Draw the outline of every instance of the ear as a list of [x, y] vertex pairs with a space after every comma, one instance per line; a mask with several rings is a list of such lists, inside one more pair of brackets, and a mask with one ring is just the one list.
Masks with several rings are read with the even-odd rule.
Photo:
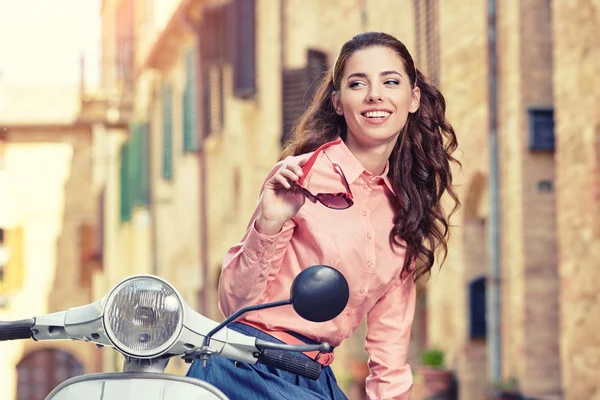
[[343, 115], [343, 106], [342, 108], [341, 100], [336, 90], [332, 94], [332, 99], [331, 99], [335, 110], [338, 115]]
[[409, 110], [410, 113], [414, 113], [419, 109], [420, 105], [421, 92], [419, 87], [418, 86], [412, 89], [412, 101]]

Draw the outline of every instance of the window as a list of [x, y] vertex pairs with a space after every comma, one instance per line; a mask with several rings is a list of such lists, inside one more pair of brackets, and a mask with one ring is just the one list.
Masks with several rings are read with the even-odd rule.
[[298, 69], [284, 69], [282, 72], [282, 119], [283, 125], [282, 129], [281, 144], [283, 145], [290, 135], [294, 125], [305, 111], [315, 95], [318, 85], [327, 71], [327, 58], [325, 53], [310, 48], [307, 53], [307, 67]]
[[416, 47], [413, 56], [419, 70], [423, 72], [431, 81], [434, 85], [438, 86], [440, 70], [439, 61], [440, 54], [439, 39], [439, 24], [438, 20], [439, 16], [438, 0], [414, 0], [416, 36]]
[[553, 111], [552, 107], [547, 109], [528, 109], [529, 119], [529, 149], [532, 151], [538, 151], [553, 152], [555, 148], [554, 121], [553, 116]]
[[120, 151], [120, 222], [126, 222], [131, 220], [132, 203], [129, 185], [129, 151], [130, 146], [129, 142], [124, 142]]
[[150, 206], [150, 147], [150, 136], [151, 132], [149, 123], [141, 123], [137, 125], [137, 146], [140, 157], [139, 177], [138, 181], [136, 201], [136, 205], [141, 206]]
[[24, 277], [23, 246], [24, 242], [23, 235], [23, 227], [16, 227], [8, 229], [0, 229], [0, 294], [7, 294], [14, 290], [22, 288]]
[[94, 270], [94, 257], [96, 249], [96, 240], [95, 236], [97, 233], [94, 226], [88, 224], [83, 224], [79, 226], [79, 283], [81, 287], [88, 289], [92, 286], [92, 278]]
[[235, 52], [231, 47], [234, 42], [231, 38], [233, 9], [231, 2], [224, 5], [213, 7], [207, 7], [203, 10], [204, 15], [199, 38], [201, 52], [203, 59], [202, 81], [203, 85], [203, 94], [204, 128], [205, 136], [219, 132], [223, 129], [225, 116], [224, 111], [223, 70], [225, 64], [231, 62]]
[[72, 355], [64, 351], [55, 349], [46, 349], [36, 351], [25, 356], [17, 365], [17, 399], [42, 400], [57, 386], [69, 378], [84, 374], [84, 368]]
[[487, 335], [486, 312], [486, 281], [485, 277], [480, 277], [470, 282], [468, 290], [469, 296], [469, 339], [485, 339]]
[[256, 53], [255, 4], [255, 0], [232, 0], [232, 9], [233, 15], [231, 27], [233, 33], [234, 47], [235, 51], [233, 55], [234, 91], [234, 95], [241, 98], [248, 98], [253, 96], [256, 92]]
[[134, 22], [135, 0], [121, 0], [116, 8], [116, 61], [117, 82], [122, 88], [132, 89], [134, 81], [134, 46], [135, 38], [134, 34], [135, 30]]
[[121, 207], [121, 222], [125, 222], [130, 220], [133, 207], [140, 206], [148, 206], [150, 203], [150, 184], [149, 125], [136, 122], [132, 122], [129, 127], [130, 132], [128, 141], [124, 143], [121, 149], [120, 159], [121, 163], [120, 173]]
[[172, 88], [169, 84], [164, 84], [162, 90], [162, 107], [163, 129], [162, 167], [162, 177], [167, 180], [171, 180], [173, 176], [173, 129]]
[[194, 152], [198, 150], [197, 129], [198, 124], [197, 119], [197, 98], [196, 94], [197, 86], [197, 81], [196, 77], [197, 73], [196, 52], [194, 48], [188, 48], [185, 54], [185, 83], [183, 95], [183, 146], [184, 152]]

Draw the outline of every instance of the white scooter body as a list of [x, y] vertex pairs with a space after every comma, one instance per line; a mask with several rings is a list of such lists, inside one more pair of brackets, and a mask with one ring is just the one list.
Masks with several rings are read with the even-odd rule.
[[129, 373], [116, 372], [118, 373], [103, 373], [82, 375], [69, 379], [58, 386], [48, 395], [47, 400], [137, 400], [141, 399], [148, 400], [229, 400], [220, 390], [206, 382], [197, 379], [164, 374], [127, 372]]
[[293, 352], [330, 351], [330, 344], [306, 345], [290, 345], [265, 341], [228, 329], [227, 325], [246, 312], [275, 307], [291, 305], [300, 316], [310, 321], [323, 322], [332, 319], [341, 313], [346, 306], [349, 295], [349, 288], [346, 280], [338, 271], [328, 266], [319, 265], [307, 268], [298, 275], [292, 284], [290, 299], [276, 302], [249, 306], [237, 311], [220, 324], [194, 311], [183, 299], [173, 286], [161, 278], [151, 275], [138, 275], [129, 277], [120, 282], [101, 300], [87, 305], [20, 321], [0, 322], [0, 341], [24, 339], [33, 339], [37, 341], [56, 340], [73, 340], [93, 343], [98, 347], [112, 347], [124, 357], [123, 372], [87, 374], [69, 379], [58, 386], [47, 396], [48, 400], [228, 400], [224, 393], [212, 385], [199, 379], [164, 374], [170, 358], [179, 356], [189, 363], [199, 361], [205, 369], [210, 357], [218, 356], [249, 364], [261, 363], [316, 380], [321, 372], [322, 365], [310, 358], [293, 356]]

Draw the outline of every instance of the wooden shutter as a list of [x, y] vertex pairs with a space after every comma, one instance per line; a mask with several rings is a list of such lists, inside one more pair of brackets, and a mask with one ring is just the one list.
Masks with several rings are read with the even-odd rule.
[[253, 96], [256, 92], [256, 33], [255, 10], [255, 0], [233, 0], [232, 5], [232, 23], [231, 28], [234, 33], [233, 37], [235, 51], [233, 55], [234, 95], [241, 98], [248, 98]]
[[79, 284], [84, 288], [89, 289], [91, 286], [94, 267], [94, 256], [96, 249], [96, 232], [94, 227], [89, 224], [82, 224], [79, 228]]
[[162, 101], [163, 133], [162, 172], [163, 178], [169, 180], [173, 179], [173, 148], [172, 125], [173, 112], [172, 111], [172, 87], [168, 84], [164, 84], [162, 92]]
[[183, 146], [184, 152], [193, 152], [197, 151], [198, 147], [197, 135], [196, 131], [197, 127], [197, 120], [196, 103], [197, 105], [196, 90], [197, 85], [196, 78], [196, 53], [194, 48], [188, 48], [185, 54], [185, 84], [183, 96]]
[[124, 142], [121, 148], [120, 157], [120, 222], [128, 222], [131, 218], [131, 203], [128, 173], [129, 155], [129, 142]]
[[137, 205], [142, 206], [150, 206], [150, 127], [149, 123], [144, 123], [139, 125], [138, 134], [138, 143], [140, 158], [139, 179], [138, 192], [137, 199], [138, 197]]
[[226, 4], [215, 6], [206, 6], [203, 10], [203, 15], [200, 36], [202, 56], [207, 63], [212, 64], [223, 64], [231, 61], [231, 56], [235, 53], [229, 48], [231, 41], [230, 35], [231, 13], [231, 8], [230, 4]]
[[307, 67], [299, 69], [284, 69], [282, 72], [282, 101], [283, 105], [282, 110], [283, 113], [282, 118], [283, 125], [282, 129], [281, 144], [283, 145], [288, 138], [294, 125], [305, 111], [312, 100], [314, 96], [319, 84], [327, 70], [327, 61], [326, 54], [317, 50], [309, 49], [307, 53]]
[[314, 49], [309, 49], [307, 52], [307, 70], [309, 85], [306, 101], [308, 106], [312, 100], [318, 87], [327, 71], [327, 57], [325, 53]]
[[283, 125], [281, 143], [283, 144], [289, 136], [295, 123], [305, 110], [305, 104], [304, 97], [309, 85], [308, 84], [306, 71], [305, 67], [300, 69], [287, 69], [282, 71], [282, 113], [283, 111], [282, 119]]
[[134, 51], [135, 35], [135, 22], [134, 18], [135, 8], [135, 0], [120, 1], [116, 9], [116, 24], [115, 28], [116, 52], [116, 61], [115, 59], [117, 78], [117, 83], [126, 88], [132, 88], [134, 81], [134, 75], [135, 55]]
[[205, 136], [223, 130], [225, 117], [224, 112], [223, 71], [224, 65], [229, 62], [235, 51], [229, 48], [232, 42], [230, 34], [232, 18], [232, 5], [226, 4], [214, 7], [206, 7], [203, 12], [203, 21], [200, 33], [201, 52], [203, 59], [203, 92], [204, 128]]
[[440, 64], [439, 61], [440, 56], [439, 37], [439, 10], [437, 0], [414, 0], [415, 22], [416, 34], [415, 38], [416, 46], [413, 56], [418, 68], [424, 72], [435, 85], [439, 85]]
[[135, 122], [130, 125], [128, 164], [127, 167], [127, 180], [128, 182], [127, 187], [129, 191], [130, 200], [130, 204], [132, 208], [139, 205], [140, 201], [141, 171], [141, 128], [139, 123]]
[[217, 64], [212, 64], [205, 67], [203, 84], [204, 92], [204, 100], [203, 104], [204, 108], [204, 128], [207, 135], [222, 131], [224, 124], [224, 103], [223, 80], [223, 69], [221, 65]]
[[2, 286], [3, 292], [7, 293], [22, 288], [24, 280], [24, 248], [23, 227], [14, 227], [16, 228], [4, 229], [4, 246], [8, 253], [8, 260], [4, 268]]
[[97, 225], [96, 242], [94, 258], [96, 262], [96, 267], [99, 271], [103, 270], [104, 241], [105, 225], [105, 213], [104, 209], [105, 205], [105, 189], [103, 188], [100, 192], [98, 196], [97, 203]]

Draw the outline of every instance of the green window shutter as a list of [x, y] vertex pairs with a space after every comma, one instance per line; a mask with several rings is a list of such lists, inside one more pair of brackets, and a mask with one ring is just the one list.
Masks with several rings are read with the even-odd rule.
[[129, 168], [129, 143], [125, 142], [122, 146], [120, 153], [120, 222], [128, 222], [131, 218], [131, 212], [130, 189], [128, 172]]
[[173, 153], [172, 116], [172, 89], [170, 85], [165, 84], [162, 91], [163, 99], [163, 141], [162, 164], [162, 175], [164, 179], [171, 180], [173, 177]]
[[140, 132], [141, 128], [139, 123], [132, 123], [130, 126], [130, 130], [128, 162], [128, 174], [130, 199], [131, 207], [139, 206], [140, 176], [141, 178], [141, 153], [140, 144], [141, 136]]
[[140, 179], [139, 204], [143, 206], [150, 206], [150, 132], [150, 125], [146, 123], [141, 126], [140, 133], [140, 154], [141, 158], [140, 167]]
[[185, 71], [186, 75], [185, 82], [185, 86], [183, 96], [183, 114], [184, 152], [196, 152], [198, 147], [197, 133], [197, 115], [196, 111], [197, 107], [197, 101], [196, 92], [197, 88], [196, 83], [196, 65], [195, 58], [196, 54], [194, 48], [190, 48], [186, 51], [185, 58]]

